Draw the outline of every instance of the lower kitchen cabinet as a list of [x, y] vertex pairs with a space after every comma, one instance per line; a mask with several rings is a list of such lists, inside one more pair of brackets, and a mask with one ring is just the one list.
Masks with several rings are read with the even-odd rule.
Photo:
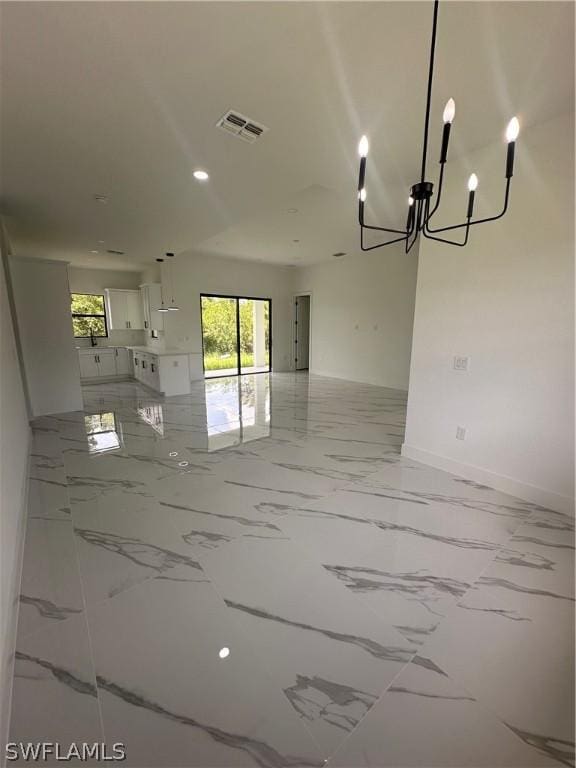
[[107, 348], [102, 347], [98, 348], [82, 349], [78, 351], [79, 356], [80, 374], [81, 379], [113, 378], [119, 376], [129, 376], [131, 372], [130, 354], [128, 350], [124, 348]]
[[124, 378], [131, 376], [153, 390], [168, 396], [190, 393], [191, 378], [201, 378], [200, 374], [195, 376], [197, 355], [185, 353], [162, 353], [156, 354], [137, 348], [107, 347], [78, 349], [81, 380]]
[[137, 380], [156, 391], [169, 396], [173, 395], [186, 394], [190, 392], [190, 378], [189, 357], [187, 353], [177, 354], [154, 354], [135, 350], [133, 354], [133, 375]]
[[116, 375], [128, 376], [132, 374], [132, 366], [129, 349], [124, 348], [116, 348]]

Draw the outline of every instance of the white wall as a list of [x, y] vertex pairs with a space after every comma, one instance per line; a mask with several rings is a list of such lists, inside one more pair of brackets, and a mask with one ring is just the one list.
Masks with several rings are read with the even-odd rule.
[[417, 265], [417, 246], [406, 256], [403, 245], [392, 245], [372, 252], [356, 252], [340, 259], [297, 270], [297, 291], [311, 292], [311, 347], [310, 372], [318, 374], [406, 390], [408, 385]]
[[[86, 293], [103, 294], [105, 288], [138, 289], [143, 280], [141, 272], [82, 268], [68, 266], [70, 293]], [[146, 343], [146, 333], [142, 330], [109, 330], [108, 339], [98, 339], [98, 346], [142, 345]], [[75, 346], [90, 346], [90, 340], [74, 339]]]
[[[406, 435], [404, 454], [558, 509], [574, 509], [574, 127], [570, 115], [522, 132], [518, 144], [509, 213], [501, 220], [472, 228], [469, 245], [463, 250], [425, 240], [421, 243]], [[480, 178], [478, 215], [486, 215], [498, 208], [503, 195], [505, 146], [500, 142], [469, 157], [466, 168], [450, 167], [444, 224], [461, 217], [466, 207], [465, 179], [472, 169]], [[470, 372], [464, 375], [450, 369], [454, 354], [471, 356]], [[468, 429], [465, 441], [455, 440], [457, 424]]]
[[[175, 300], [181, 311], [165, 313], [165, 342], [167, 347], [176, 347], [202, 353], [200, 293], [227, 294], [272, 299], [272, 353], [273, 371], [289, 370], [292, 327], [291, 303], [294, 290], [294, 272], [293, 268], [253, 262], [200, 255], [183, 255], [173, 259]], [[170, 300], [170, 285], [169, 264], [164, 264], [162, 276], [165, 302]]]
[[31, 408], [33, 416], [77, 410], [82, 408], [78, 356], [74, 343], [71, 316], [67, 266], [66, 262], [18, 257], [11, 257], [9, 261], [20, 341]]
[[20, 370], [6, 283], [7, 259], [3, 242], [0, 263], [0, 764], [2, 764], [9, 717], [9, 702], [11, 690], [22, 550], [26, 512], [26, 486], [30, 435], [23, 383]]

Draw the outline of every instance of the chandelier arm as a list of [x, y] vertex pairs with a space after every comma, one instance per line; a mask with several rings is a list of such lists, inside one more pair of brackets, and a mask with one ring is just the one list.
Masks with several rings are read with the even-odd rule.
[[467, 245], [469, 233], [469, 225], [466, 226], [464, 242], [459, 242], [437, 237], [429, 234], [427, 230], [423, 228], [423, 234], [425, 238], [430, 239], [447, 244], [463, 247]]
[[363, 203], [360, 201], [358, 211], [358, 221], [361, 229], [367, 229], [375, 231], [379, 231], [406, 236], [407, 233], [406, 230], [400, 230], [367, 225], [364, 222]]
[[427, 153], [431, 99], [434, 61], [438, 12], [439, 0], [434, 0], [433, 25], [430, 52], [429, 71], [428, 76], [427, 97], [422, 157], [421, 180], [422, 184], [425, 180]]
[[411, 250], [418, 238], [417, 234], [408, 245], [408, 241], [406, 241], [405, 253], [408, 254]]
[[400, 230], [367, 225], [363, 224], [362, 228], [370, 230], [377, 231], [388, 232], [394, 234], [399, 234], [405, 237], [407, 233], [406, 230]]
[[[422, 202], [423, 201], [419, 200], [417, 205], [417, 209], [415, 213], [413, 223], [413, 227], [407, 235], [405, 245], [405, 253], [408, 254], [412, 248], [418, 237], [421, 226]], [[410, 243], [410, 236], [414, 231], [414, 236]]]
[[434, 229], [430, 228], [426, 223], [426, 228], [429, 233], [438, 233], [462, 228], [497, 220], [504, 216], [508, 208], [510, 184], [510, 178], [507, 179], [504, 204], [502, 211], [498, 214], [494, 216], [470, 221], [457, 225]]
[[431, 219], [435, 213], [439, 206], [441, 198], [442, 186], [443, 186], [444, 170], [445, 164], [442, 162], [441, 166], [438, 183], [438, 189], [437, 198], [434, 206], [430, 212], [428, 212], [428, 205], [426, 212], [425, 221], [426, 225]]
[[369, 251], [398, 242], [405, 240], [405, 235], [398, 238], [394, 238], [391, 240], [371, 246], [364, 246], [363, 239], [363, 229], [361, 229], [361, 251]]

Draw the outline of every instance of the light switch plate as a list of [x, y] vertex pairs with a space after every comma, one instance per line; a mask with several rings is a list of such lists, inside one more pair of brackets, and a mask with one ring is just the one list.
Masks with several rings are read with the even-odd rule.
[[456, 439], [461, 440], [465, 440], [466, 434], [466, 428], [461, 426], [457, 426], [456, 433]]

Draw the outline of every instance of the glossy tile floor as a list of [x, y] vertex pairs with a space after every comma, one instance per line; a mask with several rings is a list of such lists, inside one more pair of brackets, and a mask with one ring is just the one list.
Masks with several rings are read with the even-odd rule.
[[330, 766], [513, 767], [572, 765], [574, 753], [573, 663], [574, 639], [574, 520], [400, 457], [406, 396], [398, 391], [299, 374], [262, 375], [199, 382], [192, 395], [161, 399], [132, 382], [85, 387], [85, 411], [37, 420], [35, 428], [11, 732], [13, 741], [124, 742], [129, 766]]

